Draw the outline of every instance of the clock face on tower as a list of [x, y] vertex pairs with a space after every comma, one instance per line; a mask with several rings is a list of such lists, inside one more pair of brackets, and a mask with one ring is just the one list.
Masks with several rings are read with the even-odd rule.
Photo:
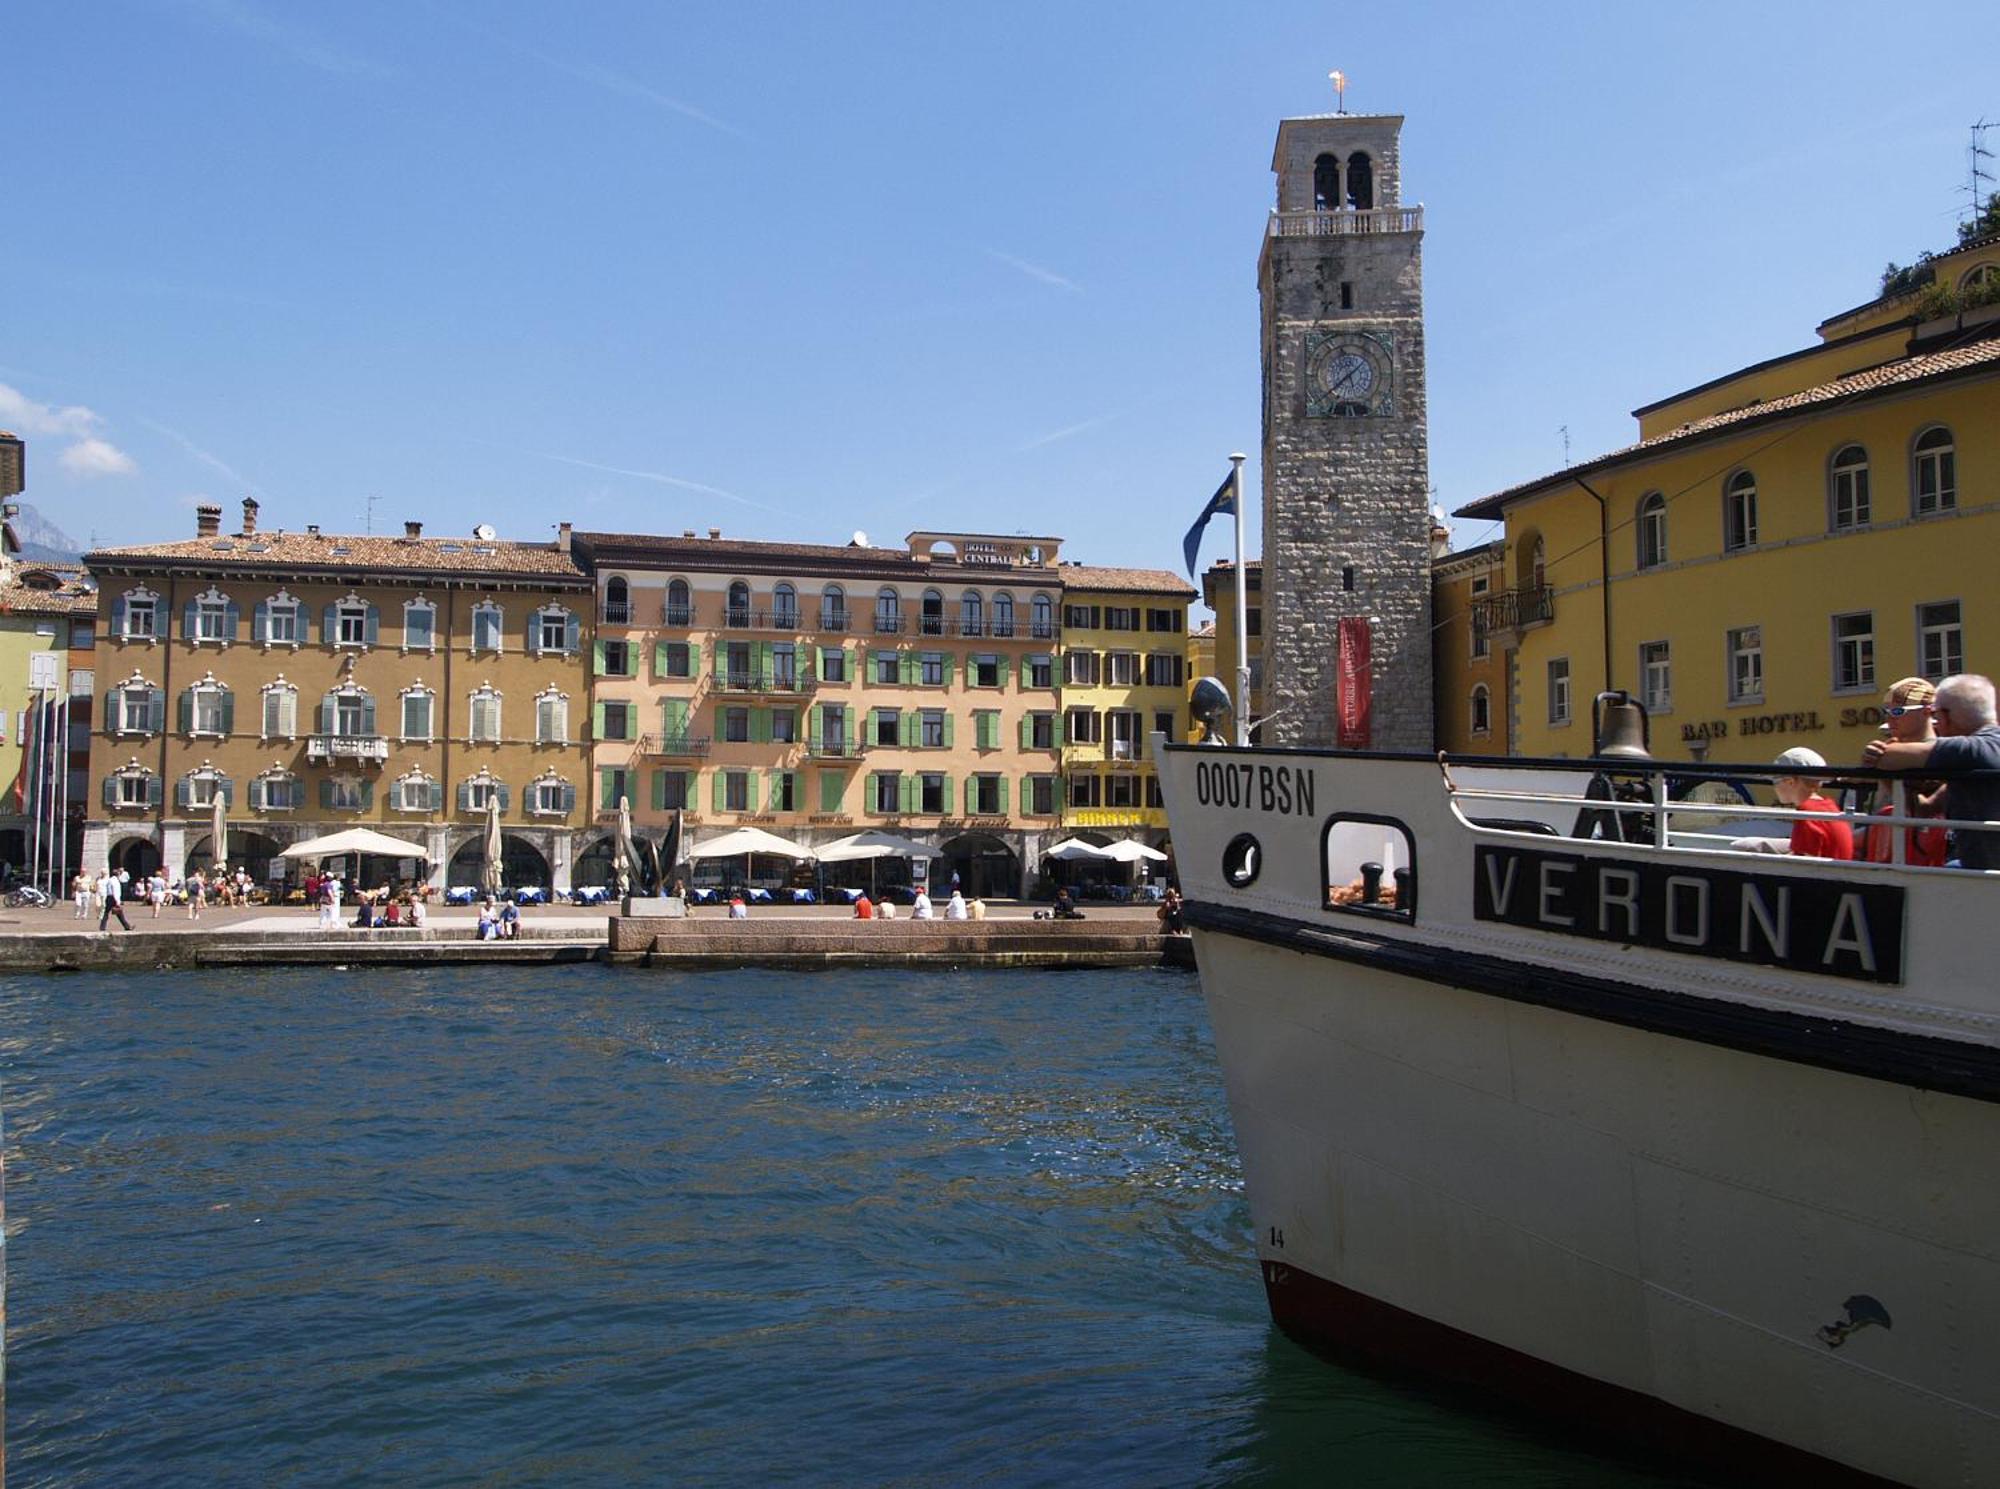
[[1306, 414], [1311, 417], [1383, 417], [1394, 415], [1393, 386], [1394, 363], [1392, 345], [1387, 335], [1371, 331], [1346, 329], [1330, 332], [1307, 331], [1305, 347]]

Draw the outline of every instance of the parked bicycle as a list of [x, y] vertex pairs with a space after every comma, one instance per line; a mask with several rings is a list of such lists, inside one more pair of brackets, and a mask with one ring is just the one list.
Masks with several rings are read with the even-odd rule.
[[50, 896], [42, 890], [31, 885], [19, 885], [6, 893], [4, 903], [8, 908], [35, 907], [48, 907], [52, 902]]

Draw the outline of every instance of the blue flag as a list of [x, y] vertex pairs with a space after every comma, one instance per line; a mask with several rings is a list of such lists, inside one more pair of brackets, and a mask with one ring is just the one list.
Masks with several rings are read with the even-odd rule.
[[1241, 520], [1237, 489], [1237, 471], [1234, 467], [1211, 498], [1185, 536], [1183, 547], [1187, 569], [1190, 579], [1196, 578], [1199, 550], [1204, 530], [1211, 517], [1221, 514], [1235, 515]]

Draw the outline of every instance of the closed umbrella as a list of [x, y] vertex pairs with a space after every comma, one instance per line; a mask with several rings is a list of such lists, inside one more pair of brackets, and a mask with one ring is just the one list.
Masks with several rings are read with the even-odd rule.
[[503, 884], [502, 839], [500, 823], [500, 811], [497, 790], [490, 791], [483, 847], [484, 861], [482, 872], [483, 888], [490, 894], [498, 894]]
[[226, 804], [219, 782], [215, 784], [212, 807], [212, 873], [219, 875], [227, 862], [227, 845]]
[[683, 835], [682, 810], [676, 809], [664, 840], [657, 849], [657, 864], [660, 874], [658, 892], [665, 893], [670, 880], [683, 856], [682, 849]]
[[625, 882], [625, 887], [629, 888], [629, 877], [634, 870], [641, 867], [632, 835], [631, 812], [628, 796], [621, 795], [618, 802], [616, 832], [616, 878]]

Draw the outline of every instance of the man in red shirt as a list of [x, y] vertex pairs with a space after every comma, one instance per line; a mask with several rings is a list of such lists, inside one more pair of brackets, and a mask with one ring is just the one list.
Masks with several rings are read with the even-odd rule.
[[[1788, 850], [1793, 856], [1810, 856], [1841, 860], [1854, 859], [1854, 842], [1850, 823], [1837, 818], [1823, 822], [1802, 818], [1794, 822]], [[1831, 800], [1817, 794], [1823, 775], [1778, 776], [1773, 785], [1779, 804], [1807, 813], [1838, 813], [1841, 809]], [[1827, 761], [1815, 751], [1802, 746], [1787, 749], [1778, 756], [1773, 764], [1818, 772], [1826, 770]]]

